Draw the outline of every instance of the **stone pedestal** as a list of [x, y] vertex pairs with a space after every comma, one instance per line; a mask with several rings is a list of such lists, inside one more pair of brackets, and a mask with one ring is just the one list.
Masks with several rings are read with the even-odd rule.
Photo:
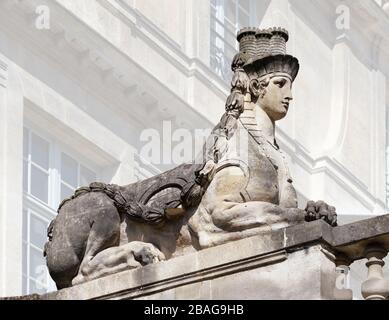
[[193, 299], [217, 300], [244, 299], [334, 299], [334, 291], [336, 274], [335, 270], [334, 255], [331, 248], [327, 242], [331, 237], [331, 227], [321, 221], [317, 221], [276, 231], [270, 234], [260, 235], [208, 249], [137, 269], [123, 272], [92, 281], [88, 283], [41, 296], [41, 299]]
[[122, 300], [126, 299], [159, 300], [261, 300], [272, 299], [276, 300], [313, 299], [353, 299], [353, 292], [348, 288], [346, 271], [356, 261], [369, 258], [379, 262], [378, 278], [369, 270], [369, 281], [373, 277], [374, 283], [367, 281], [370, 296], [380, 295], [381, 299], [389, 299], [389, 283], [385, 278], [382, 268], [384, 264], [381, 259], [389, 250], [389, 214], [333, 228], [322, 220], [306, 223], [237, 241], [182, 256], [166, 261], [119, 273], [55, 292], [39, 296], [35, 295], [8, 299], [51, 300]]

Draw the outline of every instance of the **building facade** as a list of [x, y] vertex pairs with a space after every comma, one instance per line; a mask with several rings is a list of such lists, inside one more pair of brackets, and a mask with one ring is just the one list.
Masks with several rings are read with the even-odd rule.
[[[245, 26], [283, 26], [292, 34], [287, 51], [300, 59], [301, 71], [294, 85], [294, 100], [287, 118], [280, 123], [277, 134], [279, 143], [287, 155], [299, 198], [299, 206], [303, 208], [307, 199], [322, 199], [337, 207], [340, 222], [347, 222], [385, 213], [388, 199], [388, 170], [386, 151], [388, 147], [389, 101], [389, 2], [380, 0], [161, 0], [2, 0], [0, 4], [0, 297], [50, 291], [56, 289], [46, 271], [43, 251], [48, 223], [55, 217], [58, 204], [78, 187], [96, 181], [126, 184], [157, 174], [195, 156], [197, 146], [203, 143], [201, 134], [212, 128], [222, 115], [231, 77], [230, 62], [237, 50], [236, 31]], [[180, 143], [191, 144], [193, 153], [171, 157]], [[159, 143], [158, 151], [144, 149], [154, 137]]]

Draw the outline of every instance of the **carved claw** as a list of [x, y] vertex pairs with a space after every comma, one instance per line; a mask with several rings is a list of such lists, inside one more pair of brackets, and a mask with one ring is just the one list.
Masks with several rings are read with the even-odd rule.
[[148, 243], [144, 243], [136, 248], [134, 248], [133, 254], [136, 261], [140, 262], [143, 266], [165, 260], [165, 257], [163, 253], [153, 245]]
[[305, 209], [306, 214], [305, 219], [308, 222], [319, 220], [323, 220], [329, 224], [334, 227], [337, 226], [337, 217], [336, 208], [332, 206], [329, 205], [323, 201], [309, 201]]

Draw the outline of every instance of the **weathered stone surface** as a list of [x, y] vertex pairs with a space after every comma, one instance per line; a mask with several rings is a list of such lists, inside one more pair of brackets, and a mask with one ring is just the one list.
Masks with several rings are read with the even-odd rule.
[[[191, 284], [139, 298], [142, 299], [163, 299], [167, 296], [171, 299], [214, 299], [219, 300], [270, 299], [332, 299], [332, 287], [327, 293], [326, 288], [327, 281], [333, 284], [335, 273], [334, 275], [333, 268], [327, 273], [327, 265], [333, 266], [333, 263], [324, 256], [320, 246], [314, 246], [306, 250], [302, 250], [286, 254], [284, 251], [273, 255], [271, 260], [264, 258], [263, 265], [259, 264], [256, 268], [249, 268], [236, 273], [229, 274], [199, 283]], [[327, 280], [323, 281], [322, 277]], [[287, 282], [288, 286], [284, 286]]]
[[[290, 227], [232, 242], [136, 269], [114, 274], [79, 285], [41, 296], [40, 299], [334, 299], [336, 259], [348, 252], [350, 261], [362, 258], [358, 255], [352, 255], [354, 250], [346, 251], [357, 244], [365, 248], [379, 239], [384, 246], [389, 240], [389, 215], [387, 215], [347, 225], [333, 228], [321, 220]], [[360, 231], [360, 237], [356, 235], [355, 230]]]
[[[305, 211], [297, 207], [297, 196], [284, 154], [280, 150], [275, 137], [275, 123], [286, 116], [293, 100], [292, 85], [299, 71], [299, 61], [286, 53], [286, 43], [289, 38], [287, 31], [281, 28], [275, 28], [259, 31], [255, 27], [239, 31], [240, 51], [232, 63], [233, 76], [231, 83], [231, 92], [227, 99], [224, 114], [205, 145], [202, 154], [191, 164], [185, 164], [155, 177], [126, 186], [121, 186], [97, 183], [78, 189], [72, 197], [61, 204], [56, 218], [51, 224], [48, 231], [49, 240], [45, 247], [49, 272], [59, 288], [64, 288], [123, 271], [137, 268], [182, 254], [219, 245], [310, 221], [322, 220], [334, 227], [337, 223], [335, 208], [322, 201], [308, 203]], [[293, 240], [299, 241], [301, 236], [293, 233]], [[226, 256], [233, 253], [226, 251]], [[266, 235], [261, 241], [266, 241]]]
[[345, 254], [352, 260], [357, 260], [365, 258], [365, 249], [367, 246], [375, 243], [380, 245], [384, 250], [389, 251], [389, 215], [383, 215], [370, 219], [364, 220], [333, 229], [332, 232], [333, 241], [331, 243], [339, 252], [343, 252]]
[[41, 300], [41, 296], [37, 294], [30, 294], [32, 295], [20, 296], [12, 297], [0, 298], [0, 302], [2, 300], [6, 301], [5, 300], [9, 301], [12, 300], [21, 300], [26, 301], [37, 300]]

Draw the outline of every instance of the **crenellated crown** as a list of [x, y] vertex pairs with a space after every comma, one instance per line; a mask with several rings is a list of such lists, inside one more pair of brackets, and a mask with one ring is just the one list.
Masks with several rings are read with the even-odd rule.
[[239, 31], [237, 35], [237, 39], [239, 43], [239, 52], [234, 58], [232, 65], [232, 70], [234, 71], [238, 68], [242, 68], [249, 72], [255, 72], [260, 77], [273, 73], [284, 73], [289, 74], [293, 82], [296, 77], [299, 69], [299, 64], [297, 58], [287, 54], [286, 49], [286, 44], [289, 39], [289, 34], [286, 29], [278, 27], [274, 27], [266, 29], [250, 28], [245, 28]]

